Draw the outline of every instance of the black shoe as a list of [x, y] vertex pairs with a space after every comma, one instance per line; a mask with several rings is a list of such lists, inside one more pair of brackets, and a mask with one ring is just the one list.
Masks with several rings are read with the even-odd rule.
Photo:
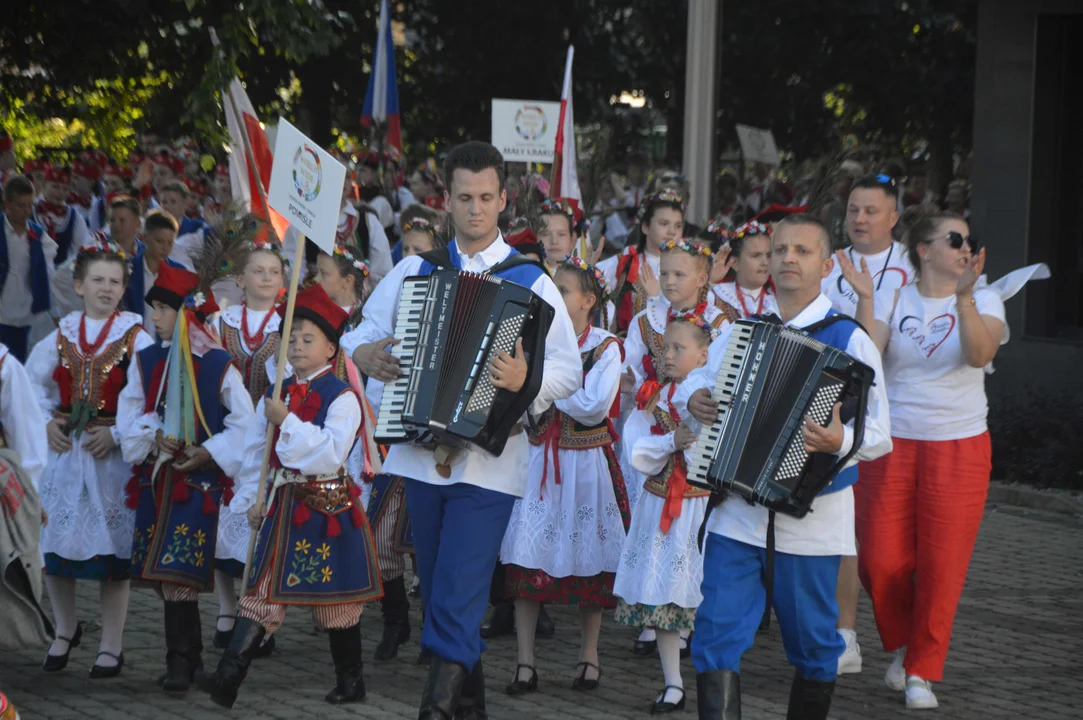
[[[581, 668], [571, 686], [572, 690], [585, 691], [591, 691], [596, 689], [599, 685], [602, 674], [602, 670], [597, 664], [584, 661], [578, 664], [576, 668]], [[586, 678], [587, 669], [591, 667], [598, 671], [598, 677], [591, 679]]]
[[787, 720], [827, 720], [836, 681], [822, 682], [806, 679], [795, 673], [790, 695]]
[[[686, 698], [683, 688], [675, 686], [667, 686], [663, 690], [659, 699], [654, 702], [650, 708], [650, 714], [661, 714], [685, 710]], [[675, 689], [681, 692], [681, 699], [676, 703], [665, 702], [664, 699], [668, 689]]]
[[71, 638], [59, 637], [57, 639], [68, 641], [68, 650], [62, 655], [55, 656], [47, 654], [47, 656], [42, 667], [45, 672], [58, 672], [62, 670], [67, 666], [71, 650], [80, 645], [83, 631], [82, 623], [78, 623], [76, 630]]
[[253, 649], [251, 656], [253, 660], [258, 659], [262, 659], [270, 656], [276, 647], [276, 635], [269, 635], [271, 636], [266, 636], [259, 646]]
[[691, 655], [691, 646], [693, 634], [689, 634], [689, 638], [683, 639], [685, 646], [680, 649], [680, 658], [683, 659], [689, 658]]
[[513, 634], [515, 629], [514, 614], [514, 604], [510, 602], [495, 605], [489, 615], [483, 623], [480, 629], [481, 637], [485, 639], [495, 638], [500, 636]]
[[741, 714], [740, 675], [734, 671], [716, 670], [697, 674], [697, 705], [700, 720], [740, 720]]
[[251, 619], [242, 617], [237, 620], [234, 630], [234, 635], [229, 648], [225, 650], [215, 672], [210, 674], [204, 673], [197, 674], [196, 679], [199, 688], [210, 695], [213, 702], [228, 709], [233, 707], [240, 687], [245, 678], [252, 658], [251, 654], [254, 648], [258, 647], [266, 632], [265, 628]]
[[453, 720], [467, 676], [466, 669], [460, 664], [444, 660], [434, 655], [423, 694], [417, 720]]
[[362, 644], [360, 624], [350, 628], [328, 631], [329, 643], [335, 668], [337, 684], [325, 697], [326, 703], [339, 704], [357, 702], [364, 699], [366, 692], [363, 679]]
[[431, 652], [423, 648], [419, 653], [417, 658], [416, 665], [423, 667], [430, 667], [432, 662], [433, 656]]
[[91, 679], [106, 679], [116, 677], [120, 674], [124, 664], [124, 659], [123, 652], [116, 656], [112, 653], [101, 651], [98, 656], [105, 655], [113, 658], [118, 662], [113, 666], [102, 666], [95, 663], [88, 674]]
[[643, 641], [637, 639], [633, 645], [632, 652], [638, 656], [651, 656], [657, 654], [657, 640]]
[[[229, 646], [234, 632], [233, 628], [226, 631], [217, 630], [217, 625], [213, 640], [213, 646], [217, 649], [224, 650]], [[237, 617], [228, 615], [222, 615], [217, 618], [218, 620], [226, 618], [234, 620], [234, 626]]]
[[201, 620], [197, 601], [184, 602], [166, 601], [164, 611], [165, 618], [166, 660], [166, 675], [158, 682], [165, 692], [182, 694], [188, 691], [194, 679], [196, 672], [202, 668], [202, 659]]
[[[516, 673], [513, 681], [506, 686], [505, 691], [509, 696], [517, 696], [529, 693], [534, 692], [538, 689], [538, 675], [534, 667], [526, 664], [518, 664], [516, 668]], [[519, 669], [524, 668], [531, 670], [530, 679], [526, 681], [519, 679]]]
[[454, 716], [455, 720], [484, 720], [488, 718], [485, 702], [485, 682], [480, 659], [464, 682], [458, 706]]
[[412, 585], [408, 593], [408, 598], [421, 599], [421, 590], [420, 583], [412, 584]]
[[374, 654], [374, 660], [382, 662], [392, 660], [397, 656], [399, 646], [410, 638], [409, 611], [410, 607], [405, 589], [404, 578], [400, 577], [384, 583], [385, 594], [381, 601], [384, 623], [383, 634]]
[[555, 623], [547, 613], [544, 605], [541, 605], [536, 627], [536, 636], [540, 638], [552, 638], [555, 634]]

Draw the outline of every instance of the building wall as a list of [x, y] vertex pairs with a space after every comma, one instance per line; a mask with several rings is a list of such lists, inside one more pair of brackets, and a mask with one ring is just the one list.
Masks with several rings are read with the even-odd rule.
[[[1034, 116], [1036, 27], [1039, 14], [1083, 13], [1083, 3], [1067, 0], [979, 0], [979, 11], [971, 213], [973, 230], [981, 236], [988, 249], [987, 273], [994, 280], [1009, 271], [1037, 261], [1031, 239], [1050, 209], [1044, 196], [1031, 194], [1035, 160], [1033, 149], [1036, 129]], [[1029, 386], [1083, 393], [1083, 344], [1055, 341], [1028, 335], [1024, 319], [1029, 295], [1032, 302], [1040, 302], [1037, 293], [1025, 290], [1007, 304], [1008, 321], [1012, 329], [1012, 342], [1000, 350], [996, 363], [997, 371], [987, 383], [992, 396]]]

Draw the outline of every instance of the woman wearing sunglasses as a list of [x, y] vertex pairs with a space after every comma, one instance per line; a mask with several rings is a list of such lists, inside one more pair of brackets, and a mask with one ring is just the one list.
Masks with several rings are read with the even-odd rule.
[[961, 216], [940, 212], [917, 221], [905, 236], [909, 258], [919, 273], [916, 283], [898, 289], [892, 302], [873, 301], [874, 287], [866, 262], [859, 271], [842, 252], [837, 257], [843, 272], [859, 297], [858, 320], [868, 327], [882, 354], [894, 446], [893, 453], [865, 465], [855, 495], [860, 577], [872, 603], [884, 649], [895, 654], [884, 680], [891, 689], [905, 692], [906, 708], [923, 709], [938, 707], [930, 683], [941, 681], [955, 614], [984, 509], [991, 468], [991, 446], [986, 424], [987, 408], [983, 368], [992, 361], [1001, 342], [1005, 320], [1003, 300], [994, 289], [975, 286], [985, 266], [985, 255]]

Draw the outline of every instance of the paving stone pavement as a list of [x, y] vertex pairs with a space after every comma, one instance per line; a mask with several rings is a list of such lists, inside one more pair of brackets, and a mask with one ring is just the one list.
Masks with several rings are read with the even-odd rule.
[[[944, 682], [935, 687], [942, 708], [926, 715], [953, 720], [1013, 718], [1079, 719], [1083, 712], [1083, 519], [1004, 506], [988, 507], [957, 618]], [[23, 720], [64, 720], [80, 718], [136, 719], [293, 718], [314, 714], [321, 718], [413, 718], [426, 670], [416, 666], [418, 603], [413, 601], [414, 635], [394, 662], [380, 665], [366, 661], [367, 700], [344, 708], [324, 704], [323, 695], [334, 684], [326, 639], [313, 633], [310, 619], [304, 611], [291, 610], [278, 638], [278, 650], [271, 658], [255, 662], [234, 711], [224, 712], [195, 690], [182, 700], [164, 696], [154, 683], [164, 666], [162, 606], [151, 591], [133, 591], [125, 642], [126, 665], [120, 678], [98, 682], [87, 679], [99, 633], [89, 627], [67, 670], [52, 676], [39, 671], [45, 650], [0, 655], [0, 687], [21, 711]], [[569, 690], [577, 657], [578, 629], [573, 609], [550, 608], [558, 627], [556, 638], [538, 641], [539, 692], [515, 700], [502, 693], [515, 665], [515, 642], [512, 636], [493, 640], [484, 658], [491, 718], [586, 719], [642, 718], [663, 682], [657, 659], [634, 657], [629, 650], [636, 634], [605, 619], [601, 647], [604, 674], [600, 688], [591, 694]], [[864, 672], [840, 678], [831, 717], [840, 720], [911, 718], [900, 697], [881, 683], [889, 658], [879, 650], [868, 599], [862, 598], [859, 632], [864, 651]], [[783, 719], [791, 675], [775, 625], [746, 656], [742, 670], [745, 720]], [[380, 632], [380, 609], [374, 603], [362, 618], [366, 658], [370, 657]], [[97, 620], [97, 590], [82, 583], [78, 603], [80, 617], [89, 623]], [[212, 596], [201, 601], [208, 648], [217, 607]], [[686, 717], [695, 717], [694, 669], [686, 659], [684, 680], [689, 689]], [[208, 649], [204, 661], [213, 665], [219, 653]]]

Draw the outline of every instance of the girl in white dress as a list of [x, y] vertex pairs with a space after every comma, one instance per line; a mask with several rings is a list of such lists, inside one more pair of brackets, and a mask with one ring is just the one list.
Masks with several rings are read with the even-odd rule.
[[769, 261], [771, 227], [755, 221], [739, 226], [730, 236], [728, 242], [731, 271], [712, 288], [717, 307], [733, 319], [741, 319], [757, 315], [778, 314], [778, 307], [771, 289]]
[[667, 382], [659, 386], [655, 380], [644, 384], [637, 396], [637, 408], [625, 424], [623, 444], [634, 468], [646, 477], [641, 496], [636, 504], [618, 568], [614, 593], [620, 597], [614, 619], [623, 624], [654, 629], [666, 686], [651, 708], [652, 715], [685, 708], [685, 701], [680, 669], [682, 632], [690, 634], [702, 595], [703, 558], [697, 544], [697, 535], [704, 518], [709, 492], [687, 485], [684, 452], [695, 443], [698, 426], [686, 411], [687, 392], [682, 392], [681, 383], [691, 371], [706, 364], [712, 329], [694, 310], [676, 314], [664, 332], [663, 370]]
[[563, 297], [577, 335], [584, 368], [583, 387], [569, 398], [556, 401], [529, 432], [531, 448], [527, 491], [514, 507], [499, 555], [507, 567], [507, 595], [514, 597], [518, 647], [518, 667], [506, 692], [516, 695], [537, 690], [538, 677], [533, 665], [535, 632], [542, 602], [579, 605], [582, 645], [573, 690], [594, 690], [600, 679], [598, 644], [603, 609], [616, 606], [612, 590], [629, 514], [626, 491], [613, 446], [616, 436], [610, 418], [618, 392], [623, 354], [620, 341], [609, 332], [592, 326], [592, 319], [603, 305], [606, 290], [601, 272], [578, 257], [567, 256], [555, 269], [554, 280]]
[[51, 419], [45, 427], [50, 451], [40, 486], [42, 506], [50, 520], [41, 533], [41, 549], [45, 557], [45, 581], [55, 616], [56, 636], [44, 664], [45, 671], [56, 672], [66, 667], [71, 648], [80, 644], [82, 629], [76, 622], [75, 581], [81, 579], [100, 581], [102, 630], [99, 652], [90, 677], [112, 677], [119, 673], [122, 663], [122, 638], [128, 603], [131, 554], [135, 512], [126, 506], [125, 486], [131, 474], [131, 465], [123, 460], [118, 446], [125, 429], [117, 425], [117, 399], [126, 382], [126, 370], [138, 351], [154, 343], [142, 327], [142, 316], [117, 310], [131, 272], [128, 256], [112, 242], [101, 240], [81, 248], [74, 264], [74, 290], [84, 301], [84, 311], [71, 313], [60, 320], [58, 327], [35, 346], [26, 365], [44, 414]]
[[[254, 407], [265, 394], [269, 384], [267, 365], [277, 357], [281, 339], [280, 329], [281, 319], [275, 308], [284, 283], [286, 264], [280, 253], [268, 244], [252, 246], [238, 264], [236, 283], [243, 293], [243, 302], [226, 307], [219, 315], [219, 331], [223, 346], [237, 362]], [[221, 650], [229, 646], [239, 602], [233, 580], [242, 578], [251, 533], [245, 513], [232, 513], [228, 501], [224, 500], [219, 515], [218, 536], [215, 557], [215, 588], [219, 603], [219, 611], [213, 645]], [[260, 649], [258, 655], [266, 654], [273, 648], [274, 638], [273, 634]], [[222, 497], [231, 499], [233, 491], [226, 491]]]

